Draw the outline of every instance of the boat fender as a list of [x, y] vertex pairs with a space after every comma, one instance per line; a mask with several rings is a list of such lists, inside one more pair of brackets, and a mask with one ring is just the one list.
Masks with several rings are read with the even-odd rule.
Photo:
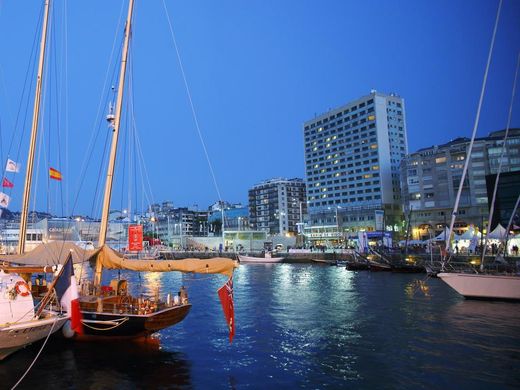
[[71, 321], [69, 320], [67, 320], [63, 326], [62, 329], [63, 336], [68, 339], [74, 337], [75, 333], [71, 326]]
[[22, 296], [23, 297], [29, 296], [30, 295], [30, 291], [29, 287], [26, 282], [22, 281], [18, 281], [15, 285], [15, 287], [17, 294]]

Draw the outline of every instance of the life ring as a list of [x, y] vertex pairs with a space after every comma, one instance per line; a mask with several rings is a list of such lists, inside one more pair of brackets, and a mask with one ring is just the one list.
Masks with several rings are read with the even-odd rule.
[[18, 281], [15, 285], [15, 287], [17, 294], [22, 296], [23, 297], [29, 296], [30, 295], [30, 291], [29, 287], [26, 282], [22, 281]]

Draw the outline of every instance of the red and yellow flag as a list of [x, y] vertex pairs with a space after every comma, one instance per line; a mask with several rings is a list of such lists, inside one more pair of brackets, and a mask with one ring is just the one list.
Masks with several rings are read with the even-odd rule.
[[56, 180], [61, 181], [62, 179], [62, 177], [61, 172], [53, 168], [49, 168], [49, 174], [50, 178]]

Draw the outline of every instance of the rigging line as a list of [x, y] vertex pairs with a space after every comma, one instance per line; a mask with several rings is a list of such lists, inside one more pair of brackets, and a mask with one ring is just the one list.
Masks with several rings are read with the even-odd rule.
[[102, 173], [105, 166], [105, 159], [108, 160], [107, 151], [109, 143], [111, 139], [111, 132], [106, 132], [105, 144], [103, 149], [103, 153], [99, 167], [93, 199], [92, 204], [91, 211], [91, 215], [94, 216], [94, 211], [100, 206], [101, 200], [102, 195], [98, 193], [99, 191], [100, 183], [103, 177], [104, 177]]
[[[514, 102], [518, 72], [520, 64], [520, 52], [518, 55], [514, 79], [513, 84], [511, 97], [506, 128], [501, 151], [498, 169], [496, 175], [491, 203], [489, 213], [487, 227], [487, 233], [484, 241], [484, 245], [481, 251], [481, 257], [480, 270], [483, 271], [484, 269], [484, 262], [488, 240], [488, 235], [490, 231], [491, 226], [494, 212], [494, 208], [495, 204], [499, 181], [502, 168], [504, 155], [506, 150], [506, 141], [507, 141], [510, 128], [512, 113]], [[506, 238], [509, 233], [509, 231], [506, 231]]]
[[[5, 160], [4, 161], [3, 150], [3, 145], [2, 138], [3, 140], [2, 127], [2, 119], [0, 116], [0, 168]], [[4, 176], [2, 177], [5, 177], [5, 172], [3, 174]]]
[[[49, 105], [51, 106], [54, 102], [54, 106], [56, 121], [56, 130], [55, 134], [56, 140], [56, 149], [58, 169], [62, 172], [61, 155], [61, 132], [62, 124], [60, 114], [61, 110], [60, 101], [61, 100], [60, 87], [61, 83], [59, 83], [60, 79], [58, 77], [58, 60], [57, 51], [58, 47], [56, 39], [56, 28], [51, 26], [51, 34], [52, 42], [55, 49], [52, 51], [54, 63], [50, 65], [54, 71], [55, 100], [50, 99]], [[62, 181], [59, 181], [56, 185], [56, 192], [55, 201], [56, 203], [55, 210], [61, 209], [61, 215], [64, 216], [64, 209], [63, 205], [64, 201], [63, 194], [63, 188]], [[49, 157], [48, 166], [50, 169], [51, 149], [52, 128], [49, 129]], [[50, 186], [50, 177], [48, 180]], [[53, 14], [55, 11], [53, 6], [53, 8]], [[48, 173], [47, 169], [47, 177], [49, 177]], [[49, 192], [49, 199], [50, 197], [50, 190]], [[51, 108], [48, 110], [52, 110], [52, 106]], [[50, 126], [50, 119], [49, 124]]]
[[[129, 120], [132, 103], [131, 99], [127, 98], [125, 101], [124, 120], [125, 127], [123, 127], [123, 134], [122, 132], [123, 139], [122, 150], [123, 154], [119, 160], [119, 165], [121, 167], [121, 182], [120, 205], [121, 212], [123, 210], [124, 194], [124, 189], [127, 176], [127, 165], [126, 167], [127, 159], [131, 161], [131, 156], [127, 149], [130, 142], [132, 122]], [[128, 71], [127, 82], [127, 96], [130, 95], [133, 85], [133, 80], [132, 73]], [[132, 51], [132, 39], [130, 42], [127, 59], [127, 67], [132, 67], [133, 60]], [[130, 176], [131, 172], [129, 170], [128, 175], [128, 179], [130, 182]]]
[[166, 5], [165, 0], [162, 0], [163, 4], [169, 27], [169, 28], [174, 45], [182, 76], [186, 90], [195, 124], [200, 141], [203, 148], [204, 152], [210, 171], [217, 194], [220, 201], [222, 201], [221, 193], [219, 188], [217, 182], [213, 167], [211, 163], [204, 139], [201, 132], [192, 97], [185, 73], [183, 64], [181, 58], [171, 20]]
[[[73, 214], [76, 209], [79, 199], [83, 185], [87, 176], [87, 169], [93, 156], [94, 150], [94, 146], [97, 142], [99, 135], [101, 134], [102, 128], [105, 130], [105, 137], [111, 134], [109, 129], [103, 127], [104, 121], [99, 117], [98, 127], [96, 132], [93, 132], [93, 136], [95, 135], [94, 141], [89, 145], [90, 150], [87, 148], [86, 158], [83, 163], [78, 180], [79, 180], [79, 185], [80, 186], [76, 185], [77, 189], [75, 199], [71, 211]], [[106, 94], [105, 101], [105, 105], [107, 104], [110, 98], [110, 92]], [[115, 69], [111, 77], [115, 79]], [[105, 149], [107, 140], [105, 138]], [[100, 165], [103, 164], [101, 159]]]
[[[18, 127], [19, 120], [27, 85], [29, 79], [29, 87], [28, 91], [32, 90], [34, 79], [28, 76], [33, 74], [36, 66], [36, 49], [39, 35], [36, 31], [40, 31], [43, 17], [44, 3], [42, 2], [37, 25], [33, 40], [33, 43], [30, 54], [21, 95], [14, 126], [15, 131], [13, 131], [8, 150], [7, 151], [7, 157], [9, 155], [16, 137], [16, 130]], [[27, 91], [27, 98], [21, 136], [18, 138], [19, 142], [17, 156], [17, 161], [19, 156], [21, 140], [22, 140], [25, 132], [25, 127], [30, 96]]]
[[[3, 94], [5, 98], [4, 103], [2, 103], [9, 107], [6, 111], [8, 112], [8, 116], [10, 117], [11, 111], [9, 105], [9, 100], [7, 91], [7, 87], [5, 81], [4, 73], [1, 63], [0, 65], [0, 85], [2, 88]], [[4, 150], [2, 130], [2, 125], [1, 116], [0, 118], [0, 164], [4, 164], [2, 163], [7, 160], [4, 159]], [[13, 122], [11, 117], [10, 119], [9, 117], [9, 122]]]
[[131, 222], [132, 200], [132, 186], [134, 186], [137, 192], [137, 183], [133, 181], [132, 173], [133, 169], [132, 168], [135, 164], [136, 155], [135, 150], [135, 125], [134, 104], [135, 100], [134, 95], [134, 65], [132, 53], [133, 53], [133, 39], [130, 42], [130, 62], [128, 63], [129, 67], [129, 85], [128, 94], [130, 103], [129, 108], [131, 111], [130, 115], [132, 119], [128, 128], [129, 139], [128, 144], [128, 154], [130, 157], [128, 161], [128, 181], [127, 204], [128, 207], [127, 214]]
[[481, 91], [476, 115], [471, 140], [466, 153], [466, 158], [457, 194], [451, 218], [449, 233], [445, 243], [446, 253], [451, 252], [449, 246], [453, 230], [456, 217], [458, 211], [458, 207], [464, 183], [470, 160], [470, 158], [478, 127], [481, 109], [482, 105], [492, 56], [494, 45], [502, 4], [502, 0], [500, 0], [498, 8], [490, 46]]
[[[153, 193], [148, 174], [140, 141], [139, 136], [137, 131], [135, 131], [135, 135], [137, 143], [137, 152], [140, 164], [141, 178], [144, 188], [146, 183], [147, 184], [150, 198], [144, 190], [144, 194], [150, 206], [153, 202], [154, 198]], [[143, 174], [143, 169], [144, 171], [144, 177]], [[146, 182], [145, 180], [146, 177]]]
[[[51, 84], [47, 82], [49, 75], [51, 72], [51, 66], [50, 61], [46, 61], [44, 69], [43, 80], [41, 94], [42, 95], [41, 104], [40, 118], [44, 117], [46, 113], [48, 98], [49, 95], [51, 95], [50, 99], [52, 99], [52, 91]], [[44, 141], [46, 129], [44, 120], [40, 121], [38, 136], [39, 138], [39, 147], [37, 148], [36, 165], [35, 173], [40, 172], [39, 168], [42, 156], [43, 155], [44, 165], [47, 158], [47, 152]], [[32, 191], [32, 210], [36, 211], [36, 194], [38, 193], [39, 179], [40, 175], [36, 174], [35, 175], [34, 183]], [[49, 204], [50, 194], [49, 187], [47, 184], [47, 212], [49, 212]], [[31, 217], [31, 223], [35, 223], [36, 214], [34, 211]], [[52, 20], [53, 15], [52, 6], [49, 11], [49, 20]], [[52, 22], [48, 25], [52, 28]], [[47, 126], [51, 127], [50, 122]], [[48, 51], [46, 55], [50, 55]], [[52, 30], [49, 31], [52, 35]], [[50, 115], [49, 116], [49, 123], [50, 121]]]
[[[150, 182], [142, 149], [139, 136], [139, 132], [137, 130], [135, 114], [133, 107], [135, 107], [134, 101], [135, 101], [134, 89], [133, 88], [129, 90], [131, 92], [128, 97], [131, 101], [131, 105], [132, 109], [130, 113], [131, 115], [131, 120], [133, 128], [133, 132], [135, 140], [137, 160], [139, 164], [140, 171], [141, 177], [141, 181], [144, 189], [144, 197], [147, 201], [149, 206], [153, 203], [154, 199], [152, 188]], [[149, 194], [146, 193], [146, 185], [148, 185]], [[131, 70], [133, 73], [133, 66], [131, 66]], [[144, 177], [147, 177], [145, 182]], [[142, 174], [144, 169], [144, 175]], [[144, 207], [141, 208], [144, 209]]]
[[[94, 147], [93, 142], [96, 142], [93, 140], [95, 133], [96, 123], [99, 123], [100, 118], [101, 114], [102, 106], [103, 95], [106, 90], [109, 79], [110, 68], [114, 58], [114, 52], [116, 49], [116, 44], [118, 40], [118, 32], [120, 31], [123, 15], [125, 1], [122, 1], [120, 11], [118, 22], [114, 34], [114, 38], [112, 44], [111, 52], [109, 58], [106, 71], [101, 94], [99, 101], [95, 118], [92, 127], [91, 137], [88, 144], [87, 151]], [[84, 172], [89, 162], [91, 157], [90, 153], [86, 153], [86, 154], [81, 166], [80, 172]], [[81, 174], [75, 187], [78, 188], [78, 182], [81, 183], [85, 175]], [[122, 44], [121, 42], [119, 49], [122, 50]], [[78, 189], [78, 193], [80, 192]]]
[[21, 382], [30, 371], [38, 359], [41, 353], [46, 345], [49, 338], [53, 332], [55, 325], [58, 320], [58, 317], [56, 316], [48, 335], [45, 339], [45, 340], [37, 354], [34, 359], [25, 372], [21, 377], [10, 390], [14, 390]]
[[[51, 40], [54, 50], [50, 51], [51, 57], [49, 61], [49, 73], [53, 73], [53, 79], [49, 78], [49, 87], [50, 92], [49, 103], [49, 122], [48, 148], [49, 154], [48, 156], [46, 174], [49, 191], [48, 192], [48, 204], [52, 207], [52, 200], [50, 188], [51, 188], [51, 181], [48, 173], [51, 166], [52, 150], [52, 141], [53, 135], [57, 140], [57, 149], [56, 153], [58, 157], [58, 167], [61, 171], [60, 144], [60, 126], [61, 126], [59, 114], [58, 85], [57, 58], [56, 50], [58, 49], [56, 41], [56, 29], [53, 22], [50, 31]], [[56, 188], [55, 200], [56, 204], [55, 208], [56, 212], [59, 204], [58, 199], [58, 187], [61, 187], [61, 181], [59, 182]], [[55, 109], [55, 115], [56, 127], [55, 136], [53, 133], [52, 119], [53, 115], [51, 110]], [[51, 80], [53, 80], [55, 89], [54, 94], [55, 96], [53, 100], [53, 92]], [[54, 16], [54, 6], [51, 10]], [[63, 201], [63, 197], [61, 197], [61, 204]]]
[[[87, 176], [87, 169], [90, 164], [94, 151], [94, 147], [100, 134], [101, 134], [102, 128], [106, 131], [106, 134], [110, 134], [110, 130], [101, 125], [106, 122], [98, 116], [97, 118], [98, 122], [97, 131], [93, 132], [87, 148], [87, 152], [83, 161], [82, 165], [76, 186], [77, 189], [75, 199], [71, 211], [73, 214], [79, 201], [79, 197], [81, 193], [81, 189], [84, 183]], [[102, 102], [104, 106], [107, 106], [109, 101], [113, 95], [113, 91], [107, 91], [105, 97], [104, 102]], [[114, 81], [117, 77], [116, 71], [118, 70], [114, 66], [110, 80]], [[119, 53], [122, 49], [122, 45], [121, 45]], [[106, 138], [105, 140], [105, 149], [106, 147]], [[101, 163], [102, 166], [102, 160]]]
[[[64, 94], [63, 98], [64, 102], [64, 107], [65, 147], [65, 168], [64, 173], [68, 178], [69, 158], [69, 116], [68, 109], [69, 111], [68, 96], [68, 20], [67, 16], [68, 14], [67, 1], [63, 1], [63, 21], [62, 25], [63, 33], [62, 32], [63, 40], [62, 44], [63, 52], [63, 59], [61, 63], [63, 64], [63, 78], [61, 79], [63, 86], [60, 90], [63, 88]], [[69, 215], [69, 193], [70, 185], [69, 187], [70, 179], [65, 182], [65, 215]]]

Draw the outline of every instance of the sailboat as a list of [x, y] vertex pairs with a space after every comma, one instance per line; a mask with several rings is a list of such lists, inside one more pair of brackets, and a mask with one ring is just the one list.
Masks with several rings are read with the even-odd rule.
[[[481, 256], [480, 273], [456, 273], [446, 272], [446, 260], [443, 261], [443, 272], [436, 275], [457, 292], [466, 298], [471, 299], [520, 301], [520, 275], [493, 274], [485, 271], [484, 262], [486, 249], [486, 245], [484, 245]], [[476, 133], [490, 61], [500, 13], [501, 3], [500, 3], [497, 14], [484, 80], [471, 141], [468, 148], [466, 161], [465, 162], [454, 207], [449, 233], [450, 233], [446, 240], [446, 248], [449, 248], [450, 238], [452, 233], [464, 181], [471, 155]], [[498, 185], [510, 123], [518, 73], [518, 69], [520, 65], [520, 56], [519, 54], [515, 75], [508, 121], [504, 137], [494, 189], [488, 221], [488, 228], [491, 224]], [[516, 206], [511, 215], [511, 222], [516, 211]], [[510, 224], [506, 231], [508, 235]]]
[[[32, 343], [42, 339], [59, 330], [70, 317], [59, 310], [50, 310], [43, 302], [47, 302], [53, 292], [51, 287], [40, 303], [36, 305], [29, 285], [27, 281], [33, 272], [52, 272], [51, 268], [41, 267], [12, 267], [3, 264], [0, 268], [0, 361], [14, 352]], [[27, 166], [19, 236], [18, 253], [23, 256], [25, 248], [28, 209], [31, 186], [35, 144], [39, 118], [41, 92], [42, 88], [44, 63], [50, 0], [46, 0], [44, 10], [44, 20], [41, 37], [39, 62], [32, 124], [31, 141]]]
[[174, 272], [213, 274], [222, 274], [231, 279], [236, 264], [233, 260], [225, 258], [172, 260], [129, 260], [106, 244], [110, 206], [122, 111], [128, 53], [134, 4], [134, 0], [129, 0], [124, 36], [116, 101], [114, 112], [108, 116], [112, 131], [112, 137], [104, 193], [103, 207], [98, 242], [98, 249], [92, 252], [84, 251], [82, 255], [84, 259], [95, 261], [95, 271], [93, 281], [87, 280], [81, 285], [80, 304], [84, 334], [66, 331], [66, 335], [79, 339], [93, 340], [132, 339], [146, 337], [153, 333], [182, 321], [190, 311], [191, 307], [186, 290], [182, 287], [177, 294], [168, 296], [162, 300], [157, 297], [145, 298], [131, 296], [127, 280], [112, 280], [109, 286], [101, 286], [103, 269], [115, 269], [142, 272]]

